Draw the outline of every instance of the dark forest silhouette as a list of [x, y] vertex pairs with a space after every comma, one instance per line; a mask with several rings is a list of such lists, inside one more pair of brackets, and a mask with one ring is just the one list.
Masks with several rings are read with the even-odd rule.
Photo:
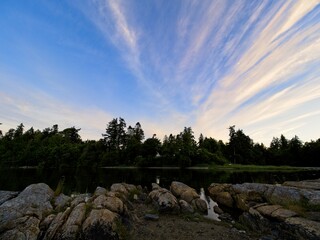
[[176, 166], [185, 167], [207, 165], [221, 165], [229, 163], [238, 164], [302, 166], [320, 166], [320, 162], [317, 160], [320, 153], [320, 139], [304, 143], [296, 136], [291, 139], [287, 139], [282, 135], [273, 139], [268, 147], [255, 142], [240, 129], [235, 130], [235, 126], [229, 127], [229, 142], [225, 143], [223, 141], [201, 135], [197, 141], [191, 127], [186, 127], [177, 135], [166, 135], [162, 141], [155, 136], [145, 139], [144, 132], [139, 122], [133, 126], [128, 126], [123, 118], [115, 118], [107, 124], [105, 132], [100, 140], [91, 140], [83, 141], [79, 134], [80, 129], [73, 127], [60, 131], [57, 124], [41, 131], [31, 128], [25, 131], [23, 124], [18, 125], [16, 129], [11, 129], [4, 133], [0, 131], [0, 167], [9, 167], [34, 166], [43, 168], [85, 167], [118, 166], [123, 165], [143, 167], [154, 166]]

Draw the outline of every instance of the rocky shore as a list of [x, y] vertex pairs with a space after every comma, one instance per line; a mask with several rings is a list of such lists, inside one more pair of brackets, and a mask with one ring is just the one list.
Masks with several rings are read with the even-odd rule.
[[[99, 186], [93, 194], [78, 194], [70, 196], [55, 192], [45, 183], [32, 184], [21, 192], [0, 191], [0, 239], [165, 239], [265, 239], [320, 239], [320, 180], [293, 182], [286, 182], [281, 185], [274, 185], [253, 183], [235, 184], [211, 184], [207, 190], [210, 197], [200, 196], [196, 190], [180, 182], [172, 182], [168, 189], [152, 184], [152, 190], [125, 183], [115, 183], [108, 189]], [[205, 217], [211, 209], [209, 203], [211, 199], [218, 203], [214, 208], [215, 213], [219, 214], [219, 219], [211, 220]]]

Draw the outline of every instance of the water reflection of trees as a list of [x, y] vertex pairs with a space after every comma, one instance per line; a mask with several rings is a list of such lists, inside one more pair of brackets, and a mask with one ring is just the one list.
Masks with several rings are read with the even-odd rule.
[[234, 184], [247, 182], [264, 183], [280, 183], [291, 180], [297, 181], [299, 180], [320, 178], [320, 171], [275, 172], [252, 172], [214, 171], [206, 169], [197, 170], [185, 169], [113, 169], [99, 169], [83, 168], [73, 169], [68, 168], [59, 170], [55, 169], [40, 170], [34, 169], [5, 169], [0, 170], [0, 190], [20, 191], [30, 184], [42, 182], [47, 183], [54, 191], [63, 175], [65, 178], [63, 189], [63, 193], [70, 194], [73, 192], [83, 193], [88, 192], [92, 193], [97, 186], [108, 188], [114, 183], [123, 182], [139, 185], [146, 187], [151, 191], [151, 183], [156, 181], [156, 177], [160, 176], [160, 186], [169, 188], [172, 181], [179, 181], [189, 185], [199, 191], [201, 187], [206, 188], [212, 183], [230, 183]]

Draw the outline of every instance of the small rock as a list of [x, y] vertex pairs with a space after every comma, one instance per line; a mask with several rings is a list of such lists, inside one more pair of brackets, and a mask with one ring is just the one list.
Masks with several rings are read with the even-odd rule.
[[84, 220], [86, 208], [85, 203], [81, 203], [73, 209], [68, 218], [62, 227], [61, 230], [60, 234], [59, 234], [61, 239], [77, 239], [81, 228], [82, 221]]
[[260, 219], [263, 219], [263, 217], [256, 209], [252, 208], [250, 208], [248, 212], [249, 212], [252, 216], [257, 217]]
[[173, 212], [178, 212], [180, 209], [180, 207], [176, 198], [171, 192], [164, 188], [160, 188], [152, 191], [149, 193], [149, 197], [151, 198], [153, 202], [159, 210], [160, 211], [164, 212], [168, 211]]
[[154, 214], [145, 214], [144, 218], [147, 220], [158, 220], [159, 218], [159, 216]]
[[106, 208], [113, 212], [119, 213], [123, 213], [124, 209], [124, 205], [122, 201], [122, 200], [117, 197], [113, 196], [111, 196], [99, 195], [93, 202], [93, 207], [99, 209]]
[[61, 227], [64, 223], [65, 221], [68, 217], [71, 211], [71, 208], [69, 207], [64, 211], [66, 212], [61, 212], [56, 215], [56, 216], [52, 221], [50, 225], [45, 234], [43, 239], [53, 239], [54, 237], [59, 231]]
[[247, 212], [244, 212], [239, 218], [239, 222], [246, 227], [246, 228], [251, 230], [254, 231], [262, 233], [269, 232], [270, 228], [270, 223], [267, 219], [262, 217], [262, 218], [258, 215], [253, 215]]
[[116, 197], [120, 196], [118, 192], [114, 192], [110, 191], [106, 193], [106, 196], [109, 197]]
[[66, 207], [70, 201], [71, 199], [71, 197], [67, 196], [62, 193], [60, 194], [58, 195], [60, 196], [55, 197], [53, 204], [56, 210], [60, 211]]
[[126, 198], [128, 197], [130, 192], [138, 191], [137, 190], [137, 189], [135, 185], [124, 183], [114, 183], [116, 184], [112, 184], [111, 188], [110, 188], [112, 192], [117, 192], [124, 196]]
[[188, 189], [185, 191], [181, 193], [180, 197], [181, 199], [187, 201], [185, 202], [191, 203], [192, 201], [193, 200], [201, 197], [199, 195], [195, 190], [196, 189], [189, 188], [191, 189]]
[[107, 193], [107, 189], [106, 189], [102, 187], [100, 187], [98, 186], [95, 191], [94, 194], [94, 196], [105, 195]]
[[152, 190], [156, 190], [161, 188], [158, 184], [154, 183], [152, 183]]
[[221, 192], [217, 193], [213, 199], [214, 200], [219, 204], [220, 204], [227, 207], [232, 208], [234, 205], [234, 201], [230, 193], [228, 192]]
[[179, 197], [183, 194], [182, 193], [188, 190], [192, 189], [192, 188], [185, 184], [181, 182], [174, 181], [171, 183], [170, 190], [175, 197]]
[[41, 230], [45, 230], [49, 227], [51, 223], [54, 219], [56, 216], [55, 214], [51, 214], [47, 216], [40, 224], [40, 228]]
[[40, 227], [40, 234], [38, 238], [39, 239], [44, 239], [44, 235], [45, 235], [47, 230], [54, 219], [55, 219], [56, 215], [55, 214], [51, 214], [45, 218], [40, 224], [39, 229]]
[[136, 201], [140, 200], [139, 199], [138, 195], [136, 194], [133, 195], [133, 200]]
[[224, 213], [219, 215], [219, 219], [229, 222], [232, 222], [233, 220], [232, 216], [228, 213]]
[[125, 186], [121, 183], [115, 183], [114, 185], [113, 183], [110, 189], [112, 192], [117, 192], [121, 193], [125, 195], [128, 195], [128, 191]]
[[272, 212], [271, 216], [278, 219], [278, 220], [282, 220], [283, 221], [288, 218], [294, 217], [298, 215], [296, 212], [286, 209], [282, 208], [281, 208], [279, 209], [278, 209], [273, 212]]
[[146, 193], [143, 192], [139, 194], [138, 199], [139, 200], [142, 202], [145, 202], [147, 200], [148, 196]]
[[115, 231], [116, 225], [115, 221], [119, 218], [117, 214], [112, 212], [111, 211], [107, 209], [103, 209], [99, 210], [93, 209], [82, 225], [82, 235], [84, 240], [99, 239], [101, 239], [118, 240], [119, 238], [116, 232]]
[[80, 195], [76, 195], [72, 201], [71, 203], [71, 207], [74, 207], [78, 205], [83, 202], [87, 202], [88, 201], [87, 198], [91, 196], [88, 194], [78, 194]]
[[218, 214], [219, 214], [219, 215], [224, 213], [222, 209], [216, 205], [215, 207], [214, 205], [214, 212]]
[[194, 199], [192, 203], [193, 203], [197, 210], [205, 214], [207, 214], [208, 208], [206, 201], [202, 200], [204, 199], [196, 198], [198, 199]]
[[181, 212], [184, 213], [194, 213], [194, 209], [189, 203], [184, 200], [179, 200], [179, 203], [181, 208]]
[[229, 184], [223, 184], [213, 183], [209, 186], [208, 190], [209, 194], [212, 199], [215, 199], [216, 194], [222, 192], [230, 192], [231, 190], [231, 186], [233, 185]]
[[137, 191], [137, 187], [136, 186], [132, 184], [122, 183], [125, 187], [129, 193], [135, 191]]

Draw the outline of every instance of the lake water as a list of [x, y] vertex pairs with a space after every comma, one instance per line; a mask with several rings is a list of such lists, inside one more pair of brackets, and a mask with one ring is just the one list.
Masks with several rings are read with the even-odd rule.
[[320, 178], [320, 170], [280, 172], [275, 171], [267, 172], [249, 172], [228, 170], [222, 171], [218, 171], [206, 169], [147, 169], [125, 168], [102, 168], [94, 170], [88, 169], [67, 169], [60, 171], [53, 169], [45, 170], [41, 171], [37, 169], [27, 169], [0, 169], [0, 190], [20, 191], [30, 184], [42, 182], [47, 183], [54, 191], [60, 179], [64, 175], [65, 181], [63, 191], [66, 195], [74, 192], [81, 193], [87, 192], [92, 193], [97, 186], [110, 187], [113, 183], [124, 182], [151, 188], [151, 182], [160, 181], [160, 186], [168, 188], [172, 181], [180, 181], [194, 188], [200, 193], [200, 188], [207, 189], [211, 183], [241, 183], [246, 182], [269, 183], [282, 183], [285, 181], [293, 180], [295, 181]]

